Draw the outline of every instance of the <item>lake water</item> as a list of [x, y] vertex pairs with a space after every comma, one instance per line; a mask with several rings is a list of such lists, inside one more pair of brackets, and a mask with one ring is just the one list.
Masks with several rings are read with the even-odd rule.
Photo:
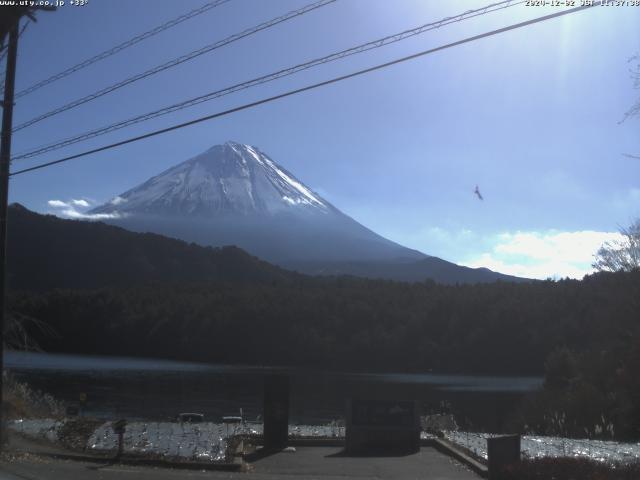
[[288, 373], [291, 380], [291, 423], [322, 424], [344, 417], [345, 400], [349, 398], [371, 398], [421, 401], [425, 413], [441, 411], [444, 401], [464, 426], [482, 430], [499, 431], [508, 413], [512, 411], [525, 394], [541, 387], [541, 377], [507, 377], [425, 374], [373, 374], [328, 372], [305, 369], [214, 365], [147, 359], [51, 354], [9, 351], [5, 353], [5, 368], [13, 373], [16, 379], [29, 382], [34, 388], [50, 393], [66, 402], [77, 403], [82, 392], [87, 396], [85, 413], [96, 417], [159, 420], [174, 418], [179, 412], [198, 412], [215, 421], [224, 415], [237, 415], [242, 407], [246, 419], [256, 419], [262, 412], [262, 395], [265, 376], [274, 373]]

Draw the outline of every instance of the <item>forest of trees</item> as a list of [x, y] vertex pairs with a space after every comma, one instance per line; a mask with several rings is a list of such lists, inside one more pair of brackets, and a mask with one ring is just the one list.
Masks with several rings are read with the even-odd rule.
[[540, 282], [524, 284], [499, 283], [475, 285], [444, 286], [429, 282], [413, 284], [342, 277], [328, 278], [300, 277], [299, 281], [273, 281], [240, 285], [234, 283], [160, 284], [90, 290], [55, 290], [44, 292], [14, 292], [10, 297], [10, 309], [14, 313], [46, 323], [56, 333], [44, 335], [35, 328], [31, 333], [44, 350], [84, 353], [153, 356], [211, 362], [278, 365], [309, 365], [341, 369], [516, 374], [543, 374], [548, 356], [559, 348], [601, 356], [609, 350], [622, 353], [637, 338], [640, 316], [640, 272], [592, 275], [583, 281]]
[[23, 319], [36, 319], [50, 327], [54, 333], [27, 326], [29, 333], [45, 351], [96, 354], [146, 356], [234, 364], [311, 366], [326, 369], [409, 372], [431, 371], [438, 372], [512, 374], [546, 374], [545, 390], [528, 400], [522, 411], [521, 428], [541, 433], [626, 438], [640, 437], [640, 271], [596, 274], [583, 279], [516, 284], [502, 283], [445, 287], [431, 282], [412, 284], [348, 278], [303, 278], [294, 283], [287, 281], [250, 284], [214, 283], [183, 285], [160, 284], [134, 287], [11, 293], [9, 309]]

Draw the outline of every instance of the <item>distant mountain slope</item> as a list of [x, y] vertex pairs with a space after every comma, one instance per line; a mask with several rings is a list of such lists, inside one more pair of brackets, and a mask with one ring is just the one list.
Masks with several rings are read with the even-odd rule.
[[295, 274], [286, 271], [253, 257], [237, 247], [212, 248], [195, 245], [153, 234], [134, 233], [121, 228], [101, 223], [62, 219], [49, 215], [41, 215], [30, 211], [18, 204], [12, 204], [9, 209], [8, 248], [8, 278], [10, 289], [46, 290], [53, 288], [93, 288], [107, 286], [125, 286], [139, 283], [162, 282], [173, 282], [178, 283], [211, 281], [250, 282], [269, 282], [296, 278]]
[[420, 252], [401, 246], [373, 232], [343, 213], [299, 180], [290, 172], [254, 147], [228, 141], [173, 167], [92, 210], [92, 214], [106, 214], [115, 217], [104, 221], [135, 231], [150, 231], [205, 245], [221, 245], [234, 244], [265, 260], [280, 264], [286, 261], [331, 261], [421, 259], [427, 257]]
[[169, 169], [94, 209], [90, 213], [111, 216], [106, 222], [134, 231], [158, 233], [203, 245], [236, 245], [261, 258], [284, 267], [314, 275], [349, 275], [409, 281], [434, 280], [445, 283], [491, 282], [496, 280], [515, 281], [519, 279], [483, 269], [470, 269], [406, 248], [375, 233], [345, 214], [300, 181], [290, 172], [255, 147], [227, 141]]
[[421, 260], [403, 262], [399, 261], [393, 262], [336, 262], [332, 263], [320, 262], [298, 262], [284, 263], [282, 266], [291, 270], [310, 275], [350, 275], [367, 278], [414, 282], [429, 280], [445, 284], [485, 283], [497, 281], [514, 282], [528, 282], [533, 280], [498, 273], [485, 268], [473, 268], [460, 266], [436, 257], [428, 257]]

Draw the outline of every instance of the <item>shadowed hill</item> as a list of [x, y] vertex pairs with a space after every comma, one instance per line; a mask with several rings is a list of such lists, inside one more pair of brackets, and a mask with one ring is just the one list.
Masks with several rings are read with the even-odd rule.
[[54, 288], [96, 288], [106, 286], [123, 286], [141, 283], [156, 282], [174, 283], [220, 281], [241, 282], [271, 282], [297, 278], [295, 274], [281, 269], [250, 255], [239, 248], [232, 246], [217, 248], [200, 246], [150, 233], [134, 233], [121, 228], [101, 223], [61, 219], [54, 216], [37, 214], [18, 204], [12, 204], [9, 209], [8, 250], [8, 286], [13, 289], [46, 290]]

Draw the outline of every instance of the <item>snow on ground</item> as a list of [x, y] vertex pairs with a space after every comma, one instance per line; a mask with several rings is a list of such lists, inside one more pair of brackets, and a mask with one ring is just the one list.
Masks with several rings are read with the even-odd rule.
[[[293, 438], [344, 438], [345, 434], [345, 427], [340, 423], [334, 421], [327, 425], [289, 425], [289, 436]], [[263, 424], [259, 423], [246, 423], [236, 429], [236, 433], [250, 435], [259, 435], [263, 434]]]
[[[263, 434], [263, 425], [259, 423], [227, 424], [217, 423], [129, 422], [123, 436], [125, 453], [157, 455], [170, 458], [177, 457], [201, 461], [224, 462], [228, 439], [237, 434], [258, 435]], [[596, 440], [581, 440], [556, 437], [532, 436], [526, 435], [521, 438], [522, 455], [529, 457], [583, 457], [605, 462], [619, 462], [628, 463], [640, 461], [640, 443], [624, 443]], [[27, 436], [56, 442], [64, 421], [52, 419], [35, 419], [31, 420], [16, 420], [10, 424], [10, 428]], [[469, 450], [482, 459], [487, 459], [487, 439], [492, 434], [454, 431], [445, 431], [444, 435], [447, 440]], [[299, 438], [344, 438], [346, 428], [336, 421], [324, 426], [310, 425], [289, 425], [289, 436]], [[118, 438], [113, 431], [111, 422], [105, 422], [94, 431], [87, 443], [88, 450], [116, 453]], [[432, 435], [422, 431], [421, 438], [432, 439]]]
[[[228, 441], [232, 436], [241, 434], [250, 435], [258, 435], [263, 433], [263, 425], [255, 423], [229, 424], [205, 422], [200, 423], [152, 422], [128, 422], [123, 437], [125, 453], [142, 455], [147, 454], [170, 458], [181, 458], [201, 461], [224, 462]], [[44, 439], [53, 442], [58, 441], [58, 434], [65, 422], [53, 419], [15, 420], [10, 426], [13, 430], [33, 438]], [[111, 422], [105, 422], [96, 429], [87, 441], [87, 449], [91, 451], [116, 453], [118, 446], [118, 435], [114, 433]], [[292, 437], [345, 437], [344, 426], [334, 422], [326, 426], [290, 425], [288, 434]]]
[[34, 438], [47, 440], [53, 442], [58, 441], [58, 432], [65, 422], [63, 421], [52, 419], [19, 419], [21, 420], [16, 420], [9, 424], [9, 428], [26, 436]]
[[[171, 458], [177, 457], [205, 461], [224, 462], [228, 436], [233, 431], [227, 430], [225, 424], [211, 423], [133, 422], [127, 423], [123, 439], [125, 453], [158, 455]], [[106, 422], [97, 428], [88, 440], [87, 445], [88, 449], [100, 452], [116, 452], [118, 445], [118, 435], [114, 433], [111, 422]]]
[[322, 426], [302, 425], [289, 425], [289, 437], [314, 437], [345, 438], [345, 427], [333, 421], [331, 424]]
[[[582, 457], [604, 462], [619, 462], [628, 463], [640, 461], [640, 443], [624, 443], [608, 441], [581, 439], [573, 439], [558, 437], [534, 436], [526, 435], [521, 437], [521, 448], [523, 455], [531, 458], [550, 457]], [[469, 450], [479, 457], [487, 460], [487, 443], [486, 439], [494, 435], [483, 433], [452, 431], [444, 432], [446, 439]]]

